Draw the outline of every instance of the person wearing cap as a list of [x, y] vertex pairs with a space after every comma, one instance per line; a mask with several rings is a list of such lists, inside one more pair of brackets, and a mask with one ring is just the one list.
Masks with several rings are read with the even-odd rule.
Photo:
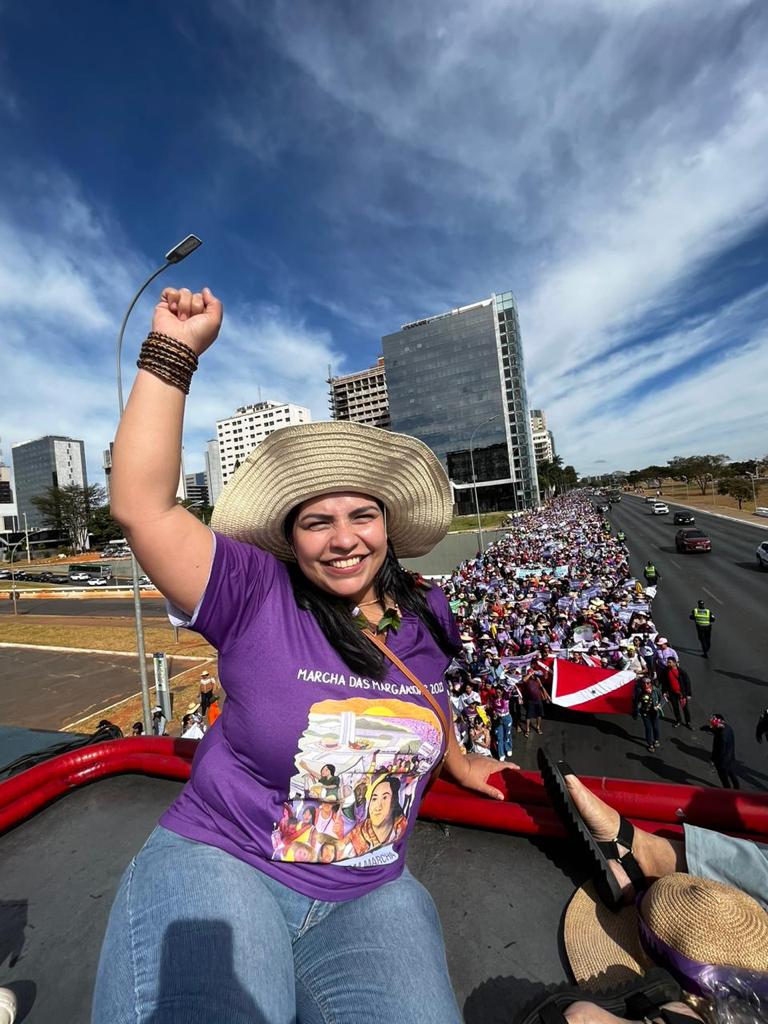
[[643, 570], [643, 574], [646, 580], [647, 586], [656, 586], [661, 579], [661, 576], [652, 560], [649, 559], [646, 564]]
[[669, 658], [666, 663], [666, 668], [662, 691], [666, 696], [672, 707], [675, 719], [674, 728], [680, 728], [683, 717], [688, 730], [692, 729], [690, 710], [689, 706], [692, 694], [692, 688], [689, 674], [679, 664], [675, 658]]
[[[188, 995], [183, 975], [174, 978], [174, 949], [194, 946], [196, 965], [211, 964], [209, 980], [197, 978], [195, 1016], [234, 1024], [254, 1020], [332, 1019], [339, 1024], [365, 1019], [378, 1023], [460, 1021], [437, 914], [430, 896], [405, 868], [406, 849], [426, 786], [442, 764], [452, 781], [497, 800], [504, 796], [490, 778], [506, 766], [488, 757], [463, 753], [456, 739], [443, 675], [462, 645], [445, 593], [404, 570], [398, 559], [426, 554], [446, 535], [454, 513], [450, 483], [437, 457], [416, 438], [348, 421], [309, 423], [278, 428], [244, 459], [219, 496], [209, 528], [176, 501], [185, 398], [197, 362], [218, 335], [223, 309], [213, 293], [166, 288], [155, 311], [152, 333], [142, 347], [137, 376], [114, 442], [110, 508], [142, 565], [168, 601], [173, 623], [193, 629], [218, 650], [218, 676], [228, 696], [219, 722], [202, 738], [189, 781], [123, 875], [108, 922], [94, 992], [92, 1024], [188, 1020]], [[315, 829], [307, 827], [299, 845], [274, 841], [279, 820], [315, 821], [320, 800], [304, 787], [307, 770], [317, 773], [332, 758], [342, 800], [364, 780], [364, 824], [327, 864]], [[242, 998], [216, 990], [224, 934]], [[399, 757], [407, 742], [418, 771], [400, 770]]]
[[702, 599], [698, 599], [696, 607], [691, 612], [689, 618], [694, 622], [702, 652], [704, 658], [708, 658], [708, 654], [711, 644], [712, 623], [715, 621], [715, 617]]
[[201, 715], [205, 716], [213, 696], [218, 692], [218, 684], [216, 678], [206, 669], [201, 673], [199, 690], [200, 696], [200, 707]]
[[165, 735], [166, 732], [167, 720], [161, 706], [157, 705], [152, 709], [152, 729], [153, 735], [158, 736]]
[[740, 783], [736, 772], [735, 737], [733, 729], [726, 721], [722, 714], [717, 713], [712, 715], [708, 723], [701, 727], [701, 731], [710, 732], [713, 737], [711, 756], [711, 761], [717, 773], [724, 788], [740, 789]]

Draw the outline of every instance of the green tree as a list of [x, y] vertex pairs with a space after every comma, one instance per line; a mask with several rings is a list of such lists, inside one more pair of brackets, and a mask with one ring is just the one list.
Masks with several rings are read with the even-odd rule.
[[544, 498], [549, 498], [557, 491], [558, 485], [562, 491], [562, 458], [556, 454], [552, 460], [546, 460], [538, 463], [536, 468], [539, 485], [540, 490], [544, 493]]
[[[718, 484], [718, 493], [729, 496], [737, 500], [739, 509], [741, 510], [743, 501], [752, 498], [753, 494], [753, 487], [752, 482], [747, 478], [735, 475], [721, 478]], [[759, 484], [755, 481], [754, 488], [755, 496], [760, 490]]]
[[110, 541], [124, 538], [121, 526], [111, 516], [109, 506], [105, 504], [94, 508], [91, 514], [89, 526], [93, 541], [96, 546], [101, 546]]
[[699, 455], [684, 457], [676, 457], [669, 460], [667, 474], [677, 478], [687, 477], [688, 481], [694, 481], [699, 486], [702, 496], [706, 494], [709, 481], [724, 473], [726, 464], [729, 460], [728, 455], [719, 454], [715, 455]]
[[93, 514], [106, 504], [106, 492], [101, 485], [95, 484], [84, 487], [73, 484], [59, 488], [51, 486], [42, 494], [31, 499], [33, 504], [41, 513], [47, 526], [67, 535], [71, 547], [78, 551], [87, 549], [89, 531]]

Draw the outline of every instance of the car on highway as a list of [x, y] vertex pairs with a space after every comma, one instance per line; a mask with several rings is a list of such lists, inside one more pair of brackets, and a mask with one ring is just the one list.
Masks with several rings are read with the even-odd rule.
[[657, 500], [655, 496], [649, 495], [645, 497], [645, 503], [650, 504], [654, 504]]
[[653, 503], [652, 512], [653, 515], [664, 515], [669, 513], [669, 508], [667, 504], [663, 502], [657, 501]]
[[88, 582], [91, 577], [86, 573], [73, 573], [68, 576], [70, 582]]
[[0, 570], [0, 579], [5, 579], [10, 578], [10, 570]]
[[758, 567], [764, 570], [768, 570], [768, 541], [763, 541], [758, 547], [756, 551], [756, 556]]
[[151, 588], [154, 586], [148, 576], [145, 574], [140, 576], [138, 581], [140, 587]]
[[691, 525], [695, 524], [695, 518], [693, 514], [687, 511], [676, 511], [673, 519], [674, 525]]
[[675, 541], [677, 551], [681, 553], [690, 552], [711, 552], [712, 547], [710, 538], [701, 530], [697, 528], [680, 529], [676, 534]]
[[109, 581], [103, 577], [92, 577], [87, 579], [88, 586], [96, 587], [107, 586]]
[[596, 511], [600, 513], [607, 513], [610, 509], [610, 505], [604, 502], [596, 505]]

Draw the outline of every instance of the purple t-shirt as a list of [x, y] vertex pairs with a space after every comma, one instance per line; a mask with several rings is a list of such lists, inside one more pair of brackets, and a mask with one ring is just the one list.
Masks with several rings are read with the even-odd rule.
[[[312, 614], [297, 607], [285, 564], [257, 547], [217, 534], [211, 574], [195, 616], [180, 622], [204, 636], [219, 651], [219, 676], [227, 696], [221, 716], [204, 737], [194, 757], [190, 781], [159, 823], [182, 836], [221, 848], [309, 898], [335, 901], [358, 897], [399, 876], [403, 870], [406, 841], [414, 825], [423, 791], [444, 744], [440, 721], [424, 697], [390, 662], [383, 683], [354, 674], [328, 643]], [[388, 634], [387, 643], [422, 684], [428, 687], [450, 723], [452, 716], [443, 675], [450, 662], [417, 616], [405, 612], [398, 632]], [[457, 645], [460, 637], [444, 593], [437, 587], [427, 593], [428, 604]]]

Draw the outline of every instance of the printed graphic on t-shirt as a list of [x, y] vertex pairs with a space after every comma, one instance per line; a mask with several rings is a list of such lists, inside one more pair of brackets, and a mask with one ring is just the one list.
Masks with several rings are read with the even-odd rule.
[[440, 725], [433, 710], [400, 700], [352, 698], [344, 700], [325, 700], [310, 707], [307, 728], [300, 737], [295, 762], [296, 771], [289, 783], [290, 799], [283, 804], [283, 815], [272, 831], [273, 859], [291, 862], [311, 862], [363, 867], [387, 864], [398, 858], [395, 845], [406, 833], [419, 782], [428, 775], [439, 757], [442, 739]]

